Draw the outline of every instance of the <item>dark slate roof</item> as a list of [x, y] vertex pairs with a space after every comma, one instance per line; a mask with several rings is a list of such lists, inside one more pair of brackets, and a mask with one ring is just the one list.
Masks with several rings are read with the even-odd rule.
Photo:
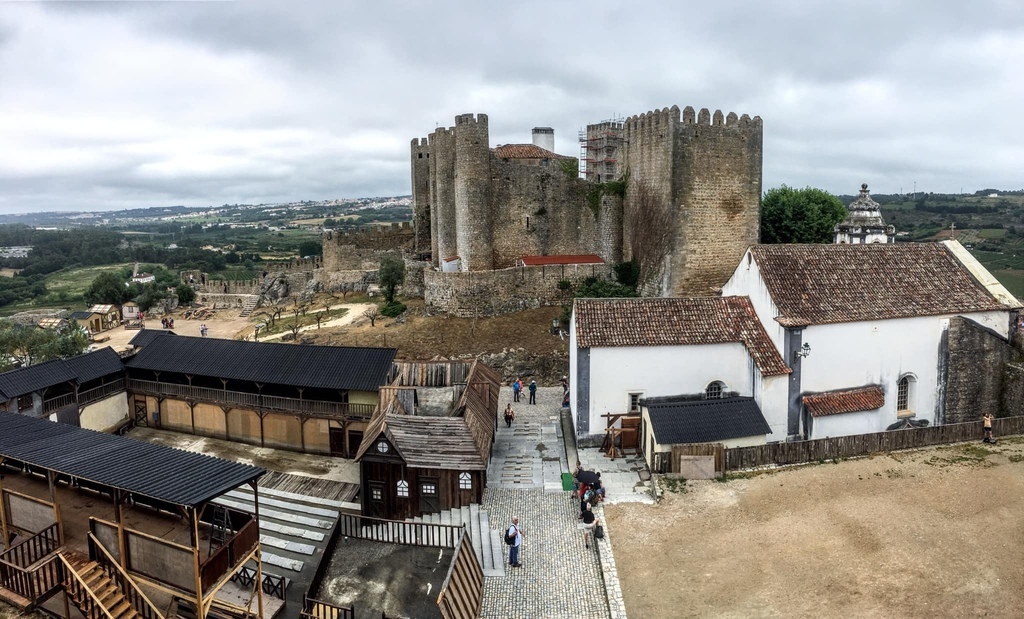
[[124, 367], [120, 356], [111, 347], [104, 347], [95, 351], [64, 360], [75, 374], [79, 384], [112, 374], [124, 372]]
[[129, 345], [138, 348], [146, 346], [155, 338], [164, 335], [177, 335], [172, 331], [168, 330], [146, 329], [142, 329], [130, 340]]
[[173, 372], [229, 379], [311, 388], [375, 391], [385, 382], [396, 352], [393, 348], [374, 348], [315, 346], [275, 343], [262, 343], [212, 338], [178, 336], [174, 337], [156, 337], [127, 363], [127, 367], [164, 372]]
[[770, 434], [771, 430], [756, 402], [750, 397], [733, 397], [717, 399], [685, 400], [681, 399], [673, 400], [662, 398], [657, 401], [645, 402], [656, 442], [663, 445], [714, 442], [730, 439]]
[[75, 372], [62, 360], [56, 359], [39, 364], [0, 373], [0, 393], [7, 400], [61, 383], [74, 381], [76, 377]]
[[996, 299], [945, 245], [937, 243], [899, 243], [895, 244], [756, 245], [749, 249], [778, 312], [777, 322], [788, 327], [989, 311], [1009, 310], [1020, 306], [1005, 304]]
[[747, 296], [730, 296], [725, 297], [670, 298], [634, 298], [576, 299], [574, 305], [577, 348], [604, 347], [675, 346], [729, 343], [742, 343], [764, 376], [784, 375], [791, 371], [767, 334]]
[[87, 311], [77, 311], [70, 314], [68, 318], [75, 319], [87, 319], [95, 313]]
[[196, 506], [262, 475], [265, 471], [261, 468], [145, 442], [11, 413], [0, 413], [0, 455], [46, 469], [73, 476], [102, 485], [182, 506]]
[[57, 359], [39, 364], [0, 373], [0, 396], [7, 400], [66, 382], [76, 382], [80, 384], [106, 375], [123, 372], [124, 367], [118, 354], [108, 347], [65, 360]]

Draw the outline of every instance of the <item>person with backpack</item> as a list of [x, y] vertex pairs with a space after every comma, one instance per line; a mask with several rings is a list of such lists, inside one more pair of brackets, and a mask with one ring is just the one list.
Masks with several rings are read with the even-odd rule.
[[585, 542], [585, 546], [589, 549], [589, 541], [592, 533], [598, 525], [599, 521], [596, 517], [589, 504], [586, 507], [582, 514], [582, 522], [578, 526], [583, 529], [583, 537]]
[[529, 395], [530, 393], [529, 402], [530, 405], [536, 405], [536, 396], [537, 386], [535, 380], [531, 380], [529, 387]]
[[513, 393], [513, 401], [517, 403], [520, 402], [520, 393], [523, 387], [521, 379], [518, 376], [512, 385]]
[[519, 552], [522, 541], [523, 535], [519, 527], [519, 518], [514, 516], [511, 524], [506, 531], [505, 536], [505, 543], [510, 546], [509, 555], [509, 565], [513, 567], [521, 567], [519, 560]]

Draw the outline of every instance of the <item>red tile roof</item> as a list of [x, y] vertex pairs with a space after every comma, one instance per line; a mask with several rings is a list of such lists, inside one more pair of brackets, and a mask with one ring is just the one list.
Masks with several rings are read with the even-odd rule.
[[528, 266], [549, 265], [593, 264], [604, 264], [605, 261], [598, 255], [591, 254], [589, 255], [553, 255], [531, 256], [522, 256], [521, 259], [524, 265]]
[[747, 297], [735, 297], [577, 299], [574, 304], [577, 344], [579, 348], [602, 347], [694, 345], [725, 343], [743, 343], [764, 377], [787, 374], [791, 371], [768, 336]]
[[803, 397], [804, 404], [813, 417], [818, 417], [855, 412], [875, 410], [882, 407], [885, 402], [884, 393], [880, 386], [872, 385], [867, 387], [845, 390], [840, 390], [808, 395]]
[[509, 144], [498, 146], [491, 151], [500, 159], [561, 159], [566, 157], [529, 143], [527, 144]]
[[836, 245], [760, 245], [752, 247], [751, 251], [770, 295], [780, 313], [776, 320], [787, 327], [887, 319], [1011, 309], [992, 296], [944, 245], [929, 243], [907, 243], [903, 244]]

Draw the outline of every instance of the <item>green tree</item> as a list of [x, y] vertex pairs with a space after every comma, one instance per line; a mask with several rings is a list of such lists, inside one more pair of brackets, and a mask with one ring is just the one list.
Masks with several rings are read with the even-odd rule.
[[120, 304], [128, 300], [130, 292], [123, 279], [120, 278], [117, 273], [107, 271], [102, 273], [96, 277], [85, 292], [84, 297], [87, 303], [92, 304]]
[[196, 296], [193, 287], [183, 283], [176, 286], [175, 291], [180, 304], [185, 305], [189, 305], [194, 301]]
[[405, 274], [405, 264], [401, 257], [390, 255], [386, 255], [381, 259], [378, 277], [379, 284], [384, 293], [386, 303], [390, 304], [394, 302], [397, 287], [404, 282]]
[[82, 353], [89, 345], [83, 330], [74, 325], [67, 325], [57, 330], [50, 330], [18, 325], [8, 320], [0, 320], [0, 369], [7, 370], [17, 366], [27, 366], [58, 358], [68, 358]]
[[795, 189], [784, 185], [767, 191], [762, 201], [760, 237], [761, 242], [767, 244], [794, 243], [829, 243], [833, 241], [834, 227], [846, 217], [848, 211], [837, 197], [823, 190], [809, 187], [802, 189]]
[[302, 241], [298, 247], [298, 251], [300, 258], [304, 258], [308, 256], [318, 256], [322, 255], [322, 246], [320, 242], [316, 241]]

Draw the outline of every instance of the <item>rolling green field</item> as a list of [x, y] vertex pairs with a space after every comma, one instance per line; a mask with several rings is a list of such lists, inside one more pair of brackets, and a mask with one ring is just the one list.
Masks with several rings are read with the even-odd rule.
[[85, 308], [85, 303], [81, 298], [95, 277], [105, 271], [117, 270], [132, 265], [128, 263], [121, 264], [67, 269], [53, 273], [46, 277], [45, 282], [48, 292], [46, 296], [6, 306], [0, 308], [0, 316], [7, 316], [23, 311], [34, 309], [67, 308], [74, 310]]

